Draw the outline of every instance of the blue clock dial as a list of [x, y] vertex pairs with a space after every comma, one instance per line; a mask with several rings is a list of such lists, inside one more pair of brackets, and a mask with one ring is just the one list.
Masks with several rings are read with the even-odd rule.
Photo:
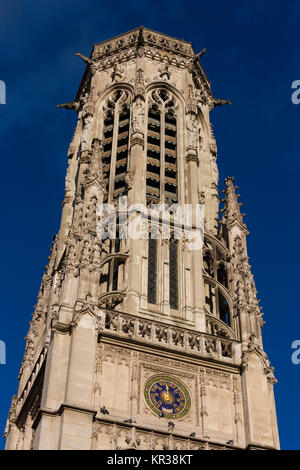
[[167, 376], [155, 376], [148, 380], [145, 387], [145, 398], [147, 403], [154, 412], [160, 416], [170, 419], [179, 418], [187, 414], [190, 408], [191, 403], [190, 396], [185, 386], [175, 379]]

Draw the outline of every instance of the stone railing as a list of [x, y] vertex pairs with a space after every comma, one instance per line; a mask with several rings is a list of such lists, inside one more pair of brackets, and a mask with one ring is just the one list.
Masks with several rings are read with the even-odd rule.
[[179, 327], [167, 325], [161, 322], [153, 321], [119, 312], [105, 310], [102, 319], [101, 326], [102, 334], [106, 336], [115, 336], [132, 340], [151, 346], [155, 346], [193, 355], [216, 359], [227, 362], [236, 364], [240, 362], [240, 343], [235, 340], [216, 336]]

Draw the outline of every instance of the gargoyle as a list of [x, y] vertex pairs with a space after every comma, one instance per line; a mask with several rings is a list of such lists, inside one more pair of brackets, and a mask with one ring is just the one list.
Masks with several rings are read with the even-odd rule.
[[213, 98], [213, 102], [214, 106], [221, 106], [225, 104], [230, 105], [232, 105], [232, 102], [229, 100], [225, 100], [221, 99]]
[[58, 108], [72, 109], [73, 110], [78, 111], [79, 107], [79, 103], [77, 102], [69, 102], [62, 104], [58, 104], [57, 107]]
[[91, 61], [93, 60], [85, 56], [78, 52], [75, 55], [81, 58], [85, 64], [90, 65], [91, 65], [93, 61]]

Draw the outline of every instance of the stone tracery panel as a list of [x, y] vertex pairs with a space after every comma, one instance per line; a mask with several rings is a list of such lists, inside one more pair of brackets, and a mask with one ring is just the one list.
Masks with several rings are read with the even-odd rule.
[[[237, 446], [244, 443], [243, 424], [243, 413], [240, 395], [241, 386], [239, 375], [163, 357], [154, 355], [150, 353], [137, 353], [129, 349], [114, 346], [107, 344], [100, 345], [99, 350], [102, 361], [101, 390], [100, 403], [109, 410], [109, 419], [114, 418], [119, 424], [111, 425], [98, 423], [93, 434], [95, 448], [102, 449], [127, 449], [131, 448], [142, 449], [186, 449], [204, 445], [198, 441], [206, 437], [224, 444], [228, 441], [233, 441]], [[175, 377], [187, 387], [192, 398], [192, 405], [189, 413], [182, 418], [172, 421], [176, 424], [172, 430], [164, 418], [160, 419], [149, 407], [144, 398], [144, 385], [151, 377], [160, 375], [165, 376]], [[133, 409], [130, 404], [135, 395], [137, 390], [137, 407]], [[137, 428], [146, 424], [152, 428], [153, 432], [145, 431]], [[102, 414], [98, 413], [97, 420], [105, 420]], [[195, 434], [195, 439], [188, 439], [193, 430]], [[130, 423], [130, 427], [123, 426], [126, 422]], [[123, 385], [132, 383], [131, 388]], [[183, 436], [178, 438], [178, 433]], [[111, 393], [113, 388], [115, 393]]]

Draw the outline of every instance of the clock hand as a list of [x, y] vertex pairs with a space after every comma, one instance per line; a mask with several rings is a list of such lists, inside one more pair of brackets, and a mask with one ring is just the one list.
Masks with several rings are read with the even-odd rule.
[[169, 390], [169, 386], [170, 385], [166, 384], [166, 401], [170, 401], [171, 397], [171, 394]]

